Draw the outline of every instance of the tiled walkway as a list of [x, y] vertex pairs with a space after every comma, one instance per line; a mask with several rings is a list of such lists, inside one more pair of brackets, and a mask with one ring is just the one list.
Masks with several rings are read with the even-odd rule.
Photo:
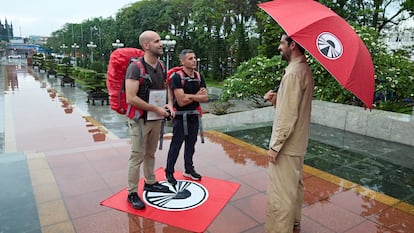
[[[1, 195], [0, 222], [0, 232], [52, 232], [102, 233], [145, 232], [187, 232], [176, 228], [100, 206], [99, 202], [126, 186], [126, 171], [129, 152], [129, 139], [120, 139], [109, 133], [93, 118], [74, 106], [72, 111], [67, 111], [73, 102], [61, 96], [53, 96], [47, 83], [40, 78], [36, 81], [25, 69], [14, 72], [11, 68], [8, 73], [0, 72], [0, 81], [5, 82], [6, 93], [0, 96], [0, 101], [3, 105], [4, 150], [0, 157], [2, 190], [17, 190], [14, 184], [25, 185], [26, 191], [23, 200], [10, 197], [20, 192], [5, 196]], [[375, 192], [311, 167], [305, 165], [304, 174], [305, 192], [301, 232], [414, 232], [414, 207], [396, 199]], [[241, 183], [241, 187], [206, 231], [212, 233], [264, 233], [266, 187], [267, 179], [266, 171], [267, 161], [264, 156], [264, 150], [215, 131], [208, 131], [205, 144], [197, 143], [195, 162], [196, 168], [202, 175]], [[165, 166], [166, 154], [170, 140], [166, 138], [162, 150], [157, 152], [156, 168]], [[10, 208], [3, 208], [3, 203], [23, 209], [21, 215], [15, 216]], [[26, 216], [24, 212], [31, 209], [26, 203], [34, 200], [37, 213]], [[23, 223], [32, 222], [30, 230], [24, 231], [20, 230]], [[176, 170], [183, 170], [182, 155], [177, 163]], [[23, 178], [18, 177], [17, 173], [21, 173]]]

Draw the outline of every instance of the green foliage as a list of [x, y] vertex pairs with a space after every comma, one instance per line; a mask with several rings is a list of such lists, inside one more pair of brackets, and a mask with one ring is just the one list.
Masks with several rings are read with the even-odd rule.
[[208, 87], [214, 87], [221, 88], [222, 86], [222, 82], [218, 81], [218, 80], [206, 77], [205, 76], [205, 81], [208, 89]]
[[280, 80], [286, 63], [281, 60], [279, 56], [275, 56], [271, 59], [261, 56], [257, 56], [241, 64], [238, 68], [236, 73], [223, 82], [223, 92], [219, 100], [226, 101], [233, 98], [238, 99], [250, 99], [254, 101], [261, 98], [267, 91], [275, 88]]
[[70, 64], [70, 62], [71, 58], [69, 57], [63, 57], [62, 59], [62, 63], [65, 64]]
[[382, 110], [395, 112], [400, 113], [408, 114], [412, 114], [414, 103], [399, 102], [389, 101], [383, 101], [378, 104], [377, 108]]
[[354, 23], [360, 26], [373, 27], [378, 33], [390, 27], [397, 25], [407, 17], [405, 16], [407, 12], [412, 16], [414, 11], [414, 0], [373, 0], [369, 1], [351, 0], [342, 0], [338, 1], [330, 0], [319, 0], [319, 2], [328, 7], [350, 23]]
[[[408, 60], [406, 53], [399, 52], [395, 53], [388, 52], [378, 33], [373, 28], [365, 27], [355, 26], [355, 30], [366, 45], [372, 56], [375, 72], [375, 88], [376, 100], [374, 103], [374, 108], [399, 112], [407, 112], [413, 104], [414, 98], [414, 65], [412, 61]], [[223, 82], [224, 86], [222, 100], [227, 100], [231, 98], [239, 99], [260, 97], [268, 90], [272, 89], [280, 79], [282, 70], [287, 64], [281, 62], [277, 55], [271, 59], [259, 56], [254, 58], [238, 67], [237, 72]], [[362, 102], [358, 99], [350, 92], [343, 88], [320, 63], [313, 58], [309, 56], [308, 62], [313, 72], [315, 83], [314, 97], [317, 99], [331, 102], [362, 106]]]
[[[169, 53], [172, 57], [171, 66], [179, 65], [178, 52], [186, 48], [192, 48], [201, 60], [201, 69], [205, 75], [221, 81], [231, 73], [238, 64], [249, 59], [257, 54], [257, 47], [260, 42], [255, 34], [255, 14], [258, 9], [257, 4], [259, 0], [237, 1], [233, 0], [223, 1], [197, 0], [199, 1], [181, 0], [162, 1], [158, 0], [145, 0], [137, 1], [118, 11], [115, 18], [96, 18], [88, 19], [79, 24], [68, 23], [60, 30], [54, 32], [53, 37], [48, 42], [48, 47], [59, 48], [59, 53], [73, 54], [74, 50], [71, 46], [75, 41], [80, 47], [76, 50], [79, 57], [81, 52], [85, 55], [89, 50], [86, 46], [90, 39], [98, 46], [95, 50], [98, 54], [95, 59], [102, 61], [104, 58], [106, 64], [113, 49], [111, 43], [119, 39], [128, 47], [140, 47], [138, 43], [138, 36], [145, 30], [153, 30], [158, 32], [163, 39], [167, 35], [178, 42], [175, 49]], [[83, 67], [89, 67], [86, 63], [77, 63]], [[230, 56], [234, 57], [231, 65], [228, 61]], [[61, 48], [64, 43], [69, 48]], [[165, 55], [161, 59], [166, 60]]]
[[[65, 54], [73, 54], [74, 50], [70, 46], [75, 42], [81, 47], [76, 50], [79, 58], [81, 53], [85, 53], [90, 50], [86, 47], [90, 37], [98, 46], [96, 60], [106, 65], [110, 54], [113, 49], [111, 43], [119, 39], [128, 47], [139, 47], [138, 36], [145, 30], [156, 30], [162, 38], [169, 34], [177, 43], [175, 50], [168, 54], [173, 58], [169, 64], [173, 66], [178, 65], [178, 52], [185, 48], [192, 48], [200, 60], [200, 72], [207, 78], [220, 81], [233, 74], [238, 64], [242, 64], [234, 75], [228, 79], [229, 93], [222, 98], [255, 98], [275, 86], [276, 78], [269, 76], [258, 76], [251, 86], [248, 82], [254, 75], [247, 72], [247, 68], [243, 67], [243, 61], [247, 61], [253, 65], [257, 54], [269, 58], [279, 54], [277, 49], [282, 28], [266, 13], [257, 7], [258, 0], [248, 0], [244, 1], [232, 0], [221, 1], [199, 0], [195, 1], [185, 0], [144, 0], [135, 2], [119, 10], [115, 18], [109, 17], [105, 19], [99, 18], [88, 19], [79, 24], [66, 23], [62, 29], [54, 32], [48, 43], [48, 47], [61, 48], [59, 52]], [[321, 0], [320, 2], [330, 8], [348, 21], [363, 26], [369, 26], [373, 28], [356, 29], [372, 54], [375, 66], [376, 82], [376, 93], [381, 93], [387, 97], [387, 101], [402, 101], [408, 98], [412, 98], [412, 84], [413, 64], [404, 57], [407, 53], [400, 51], [394, 55], [387, 53], [386, 49], [379, 41], [378, 31], [392, 25], [398, 25], [402, 13], [409, 12], [412, 16], [412, 0], [392, 1]], [[360, 105], [360, 102], [352, 94], [342, 88], [338, 83], [316, 60], [308, 59], [315, 76], [315, 98], [334, 102]], [[77, 62], [78, 66], [87, 67], [83, 59]], [[383, 104], [378, 104], [383, 101], [378, 99], [377, 108], [385, 108]], [[106, 68], [88, 67], [100, 72]], [[275, 72], [282, 67], [279, 62], [275, 67]], [[236, 81], [231, 85], [230, 80], [240, 79], [240, 85]], [[67, 45], [66, 49], [62, 48], [63, 43]], [[166, 57], [165, 53], [162, 58], [165, 62]]]
[[[363, 27], [354, 27], [368, 48], [372, 56], [375, 72], [375, 90], [376, 96], [375, 107], [381, 109], [395, 111], [400, 111], [397, 109], [403, 109], [410, 104], [406, 101], [409, 99], [414, 100], [414, 63], [407, 58], [404, 54], [399, 52], [395, 53], [388, 52], [385, 44], [380, 40], [381, 38], [377, 32], [373, 28]], [[397, 106], [390, 108], [386, 106]], [[383, 102], [389, 102], [386, 104]]]
[[280, 36], [283, 31], [281, 27], [266, 13], [263, 11], [258, 11], [257, 14], [258, 23], [257, 24], [257, 31], [261, 36], [261, 42], [258, 48], [259, 52], [259, 55], [262, 55], [266, 57], [271, 57], [278, 53], [278, 47], [280, 39]]
[[60, 76], [68, 77], [70, 73], [71, 73], [73, 68], [70, 64], [66, 63], [62, 64], [58, 64], [57, 67], [57, 75]]
[[96, 71], [98, 73], [103, 73], [104, 71], [104, 67], [102, 63], [102, 62], [95, 61], [90, 65], [90, 69]]
[[43, 54], [39, 53], [37, 53], [32, 55], [32, 65], [35, 66], [39, 67], [39, 69], [44, 69], [45, 61]]
[[166, 9], [167, 1], [149, 0], [135, 1], [130, 7], [124, 9], [117, 14], [117, 18], [116, 23], [120, 30], [120, 34], [123, 35], [126, 44], [133, 47], [139, 47], [138, 41], [138, 37], [143, 31], [148, 30], [152, 30], [160, 32], [167, 31], [169, 26], [168, 17], [165, 13]]
[[57, 66], [56, 62], [54, 61], [54, 57], [50, 55], [48, 56], [47, 56], [45, 60], [45, 64], [44, 66], [46, 70], [49, 74], [54, 74], [56, 72]]
[[77, 67], [72, 70], [72, 75], [75, 79], [75, 82], [81, 85], [81, 88], [86, 91], [101, 91], [101, 90], [106, 88], [106, 84], [105, 81], [106, 79], [105, 74], [101, 73], [97, 73], [96, 71]]
[[343, 88], [335, 78], [320, 64], [317, 60], [310, 56], [309, 55], [307, 61], [313, 73], [315, 83], [314, 92], [314, 98], [317, 99], [331, 102], [336, 103], [342, 103], [352, 105], [362, 105], [362, 102], [356, 98], [353, 94]]

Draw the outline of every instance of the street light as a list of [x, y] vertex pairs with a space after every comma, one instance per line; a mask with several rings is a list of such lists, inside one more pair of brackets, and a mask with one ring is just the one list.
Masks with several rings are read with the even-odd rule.
[[78, 43], [75, 43], [71, 45], [71, 46], [74, 51], [74, 55], [73, 53], [74, 57], [73, 55], [74, 59], [74, 63], [71, 64], [74, 64], [75, 67], [77, 62], [76, 61], [76, 49], [80, 48], [78, 47], [80, 46], [76, 44]]
[[99, 35], [99, 54], [102, 55], [102, 36], [101, 27], [99, 26], [92, 26], [94, 27], [90, 27], [91, 39], [92, 42], [92, 38], [93, 32], [94, 30], [98, 31]]
[[169, 35], [168, 34], [165, 38], [165, 40], [161, 40], [161, 44], [162, 43], [164, 48], [165, 48], [167, 63], [167, 71], [169, 68], [169, 59], [170, 61], [169, 52], [175, 51], [174, 50], [176, 44], [176, 42], [175, 40], [171, 40]]
[[65, 50], [69, 47], [67, 45], [63, 44], [59, 47], [62, 49], [63, 53], [64, 56], [65, 54]]
[[200, 72], [200, 60], [202, 59], [198, 58], [196, 59], [197, 61], [197, 71]]
[[74, 51], [73, 57], [76, 57], [76, 49], [80, 48], [78, 47], [80, 46], [76, 44], [78, 43], [75, 43], [71, 45], [71, 46]]
[[90, 48], [90, 52], [91, 54], [90, 59], [92, 65], [93, 62], [93, 49], [97, 47], [98, 46], [91, 41], [88, 45], [87, 43], [87, 47]]
[[115, 49], [124, 47], [124, 43], [121, 43], [119, 39], [115, 39], [117, 40], [113, 43], [112, 44], [112, 45]]

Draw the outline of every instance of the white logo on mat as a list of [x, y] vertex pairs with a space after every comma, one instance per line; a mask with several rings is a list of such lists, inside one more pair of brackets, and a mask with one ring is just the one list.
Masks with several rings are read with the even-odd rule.
[[192, 181], [186, 180], [177, 180], [177, 185], [173, 186], [169, 183], [165, 181], [159, 182], [163, 185], [169, 187], [170, 191], [168, 192], [158, 192], [144, 191], [143, 196], [144, 201], [149, 205], [155, 208], [163, 210], [173, 211], [177, 211], [188, 210], [199, 206], [207, 200], [208, 196], [208, 192], [206, 188], [200, 184]]

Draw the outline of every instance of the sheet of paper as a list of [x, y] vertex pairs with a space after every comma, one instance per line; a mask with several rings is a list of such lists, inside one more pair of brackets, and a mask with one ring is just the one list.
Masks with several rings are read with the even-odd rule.
[[[166, 90], [150, 90], [149, 95], [149, 104], [157, 106], [162, 107], [166, 104], [167, 94]], [[148, 111], [147, 116], [147, 120], [156, 120], [163, 119], [164, 117], [159, 115], [154, 112], [150, 111]]]

